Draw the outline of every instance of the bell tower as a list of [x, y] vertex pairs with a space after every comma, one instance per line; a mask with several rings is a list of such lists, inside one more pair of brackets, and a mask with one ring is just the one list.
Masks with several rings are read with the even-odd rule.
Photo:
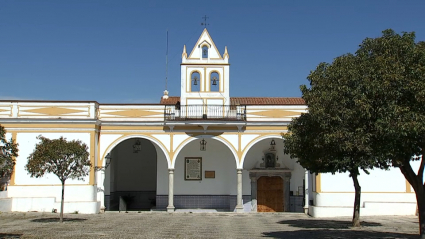
[[229, 90], [229, 65], [228, 61], [229, 57], [226, 46], [222, 57], [219, 52], [206, 28], [205, 28], [189, 55], [186, 51], [186, 45], [183, 49], [181, 68], [181, 105], [230, 105]]

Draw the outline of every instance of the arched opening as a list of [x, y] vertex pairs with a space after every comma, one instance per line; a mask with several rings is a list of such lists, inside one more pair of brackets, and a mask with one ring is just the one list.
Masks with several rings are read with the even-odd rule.
[[192, 72], [191, 75], [191, 92], [199, 92], [200, 90], [201, 80], [199, 72]]
[[167, 161], [164, 154], [157, 145], [153, 144], [150, 140], [141, 138], [131, 138], [123, 141], [116, 145], [110, 152], [111, 160], [109, 166], [105, 169], [104, 190], [106, 211], [134, 211], [151, 210], [156, 208], [157, 194], [157, 187], [159, 176], [167, 173]]
[[219, 92], [220, 88], [220, 77], [218, 73], [216, 72], [212, 72], [210, 76], [210, 91], [213, 92]]
[[[234, 211], [236, 206], [237, 198], [237, 179], [236, 162], [234, 154], [225, 144], [213, 138], [209, 137], [202, 138], [200, 137], [186, 144], [180, 151], [175, 159], [174, 172], [174, 205], [176, 210], [199, 209], [208, 209], [218, 211]], [[202, 139], [206, 144], [205, 151], [202, 150]]]
[[280, 137], [266, 137], [255, 140], [247, 146], [248, 151], [244, 154], [243, 163], [244, 172], [243, 177], [243, 195], [249, 194], [253, 211], [265, 212], [278, 211], [303, 212], [304, 194], [304, 180], [305, 172], [303, 167], [288, 155], [283, 153], [284, 145], [284, 140]]
[[208, 46], [204, 45], [202, 48], [202, 58], [208, 58], [208, 50], [209, 50]]

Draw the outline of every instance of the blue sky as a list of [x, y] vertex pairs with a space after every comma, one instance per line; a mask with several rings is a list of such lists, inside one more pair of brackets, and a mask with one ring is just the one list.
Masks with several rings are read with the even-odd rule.
[[208, 30], [220, 52], [227, 46], [230, 56], [230, 95], [236, 97], [301, 97], [299, 86], [308, 83], [306, 76], [321, 62], [331, 62], [333, 58], [348, 52], [354, 52], [365, 37], [379, 37], [383, 29], [391, 28], [400, 33], [404, 31], [416, 31], [417, 40], [425, 40], [425, 1], [279, 1], [133, 1], [77, 0], [72, 1], [42, 0], [32, 1], [0, 0], [0, 100], [91, 100], [103, 103], [158, 103], [165, 87], [165, 66], [166, 30], [169, 29], [169, 66], [168, 89], [172, 96], [180, 96], [180, 73], [181, 53], [185, 43], [190, 51], [203, 30], [201, 24], [203, 15], [208, 15]]

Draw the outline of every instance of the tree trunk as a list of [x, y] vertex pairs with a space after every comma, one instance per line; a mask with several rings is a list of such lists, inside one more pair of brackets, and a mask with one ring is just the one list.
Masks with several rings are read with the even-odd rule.
[[351, 176], [353, 180], [355, 189], [355, 195], [354, 208], [353, 217], [352, 221], [353, 227], [360, 227], [360, 203], [361, 191], [361, 187], [358, 181], [358, 175], [356, 171], [355, 173], [351, 173]]
[[60, 222], [63, 223], [63, 217], [64, 201], [64, 187], [65, 181], [62, 181], [62, 189], [61, 202], [60, 217]]
[[421, 239], [425, 239], [425, 192], [423, 186], [418, 190], [414, 192], [416, 192], [417, 205], [418, 207], [419, 217], [419, 221], [420, 237]]
[[422, 157], [421, 161], [421, 165], [417, 176], [411, 167], [409, 161], [404, 162], [404, 164], [400, 165], [399, 168], [402, 173], [413, 188], [415, 192], [417, 203], [419, 215], [419, 225], [420, 237], [418, 238], [425, 239], [425, 190], [422, 179], [423, 175], [424, 160]]

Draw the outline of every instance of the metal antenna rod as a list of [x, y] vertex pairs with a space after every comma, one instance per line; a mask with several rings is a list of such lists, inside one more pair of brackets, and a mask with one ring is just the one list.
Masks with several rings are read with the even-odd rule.
[[165, 90], [167, 90], [168, 78], [168, 30], [167, 28], [166, 43], [166, 73], [165, 86]]

